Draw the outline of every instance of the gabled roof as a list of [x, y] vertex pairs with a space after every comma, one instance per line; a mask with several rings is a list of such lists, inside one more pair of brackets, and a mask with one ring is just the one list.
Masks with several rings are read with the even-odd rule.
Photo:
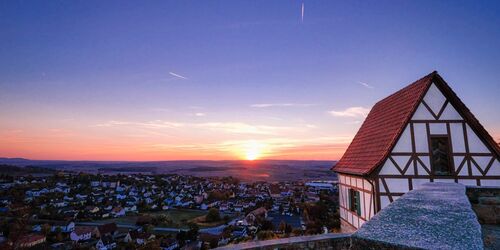
[[332, 169], [337, 172], [358, 175], [369, 175], [382, 164], [391, 151], [430, 86], [434, 82], [443, 94], [462, 116], [469, 125], [479, 136], [483, 141], [494, 153], [498, 158], [500, 154], [499, 146], [493, 139], [465, 105], [439, 75], [436, 71], [435, 71], [387, 97], [375, 104], [360, 128], [341, 159]]
[[107, 233], [111, 234], [115, 232], [118, 228], [116, 223], [109, 223], [107, 224], [106, 224], [98, 226], [99, 233], [102, 235], [109, 234]]

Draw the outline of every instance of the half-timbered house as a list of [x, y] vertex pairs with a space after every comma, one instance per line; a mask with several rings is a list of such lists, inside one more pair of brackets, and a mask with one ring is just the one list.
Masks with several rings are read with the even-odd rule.
[[469, 110], [437, 72], [433, 72], [380, 101], [374, 105], [340, 161], [332, 168], [339, 175], [339, 192], [341, 224], [343, 231], [354, 231], [383, 208], [407, 192], [418, 187], [424, 182], [453, 182], [476, 186], [500, 186], [500, 154], [499, 146]]

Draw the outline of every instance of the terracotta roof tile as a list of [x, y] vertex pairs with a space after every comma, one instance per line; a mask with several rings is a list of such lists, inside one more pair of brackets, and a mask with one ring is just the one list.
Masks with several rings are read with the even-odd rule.
[[341, 159], [332, 170], [339, 172], [360, 175], [364, 175], [368, 174], [376, 168], [386, 157], [394, 145], [404, 128], [432, 81], [437, 72], [432, 73], [420, 79], [406, 87], [389, 96], [375, 104], [360, 128]]

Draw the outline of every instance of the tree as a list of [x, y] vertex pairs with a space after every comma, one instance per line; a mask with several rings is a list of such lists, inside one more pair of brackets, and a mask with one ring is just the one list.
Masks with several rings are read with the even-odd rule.
[[261, 230], [274, 230], [274, 226], [272, 222], [267, 220], [263, 220], [265, 221], [262, 221], [261, 226]]
[[41, 228], [41, 233], [46, 236], [51, 232], [51, 226], [48, 224], [46, 223], [42, 225]]
[[215, 222], [220, 220], [221, 219], [220, 215], [219, 210], [215, 208], [211, 208], [208, 212], [206, 216], [206, 222]]
[[211, 248], [217, 248], [219, 243], [219, 240], [217, 238], [213, 238], [209, 240], [210, 249]]
[[197, 224], [196, 223], [190, 222], [188, 225], [189, 229], [186, 234], [187, 238], [187, 239], [192, 240], [196, 240], [198, 234], [199, 228]]
[[291, 225], [290, 224], [286, 224], [285, 229], [284, 231], [286, 235], [289, 235], [292, 231], [293, 229]]
[[187, 239], [187, 235], [186, 231], [180, 231], [176, 236], [176, 238], [179, 243], [179, 244], [181, 247], [184, 246]]
[[266, 240], [275, 238], [277, 236], [271, 231], [265, 230], [263, 231], [259, 231], [257, 234], [258, 241], [259, 240]]
[[147, 225], [146, 225], [143, 227], [145, 232], [149, 233], [153, 233], [154, 229], [154, 226], [150, 224], [149, 224]]
[[278, 230], [281, 232], [285, 232], [285, 231], [287, 224], [282, 220], [279, 225]]
[[230, 221], [230, 217], [228, 215], [224, 215], [223, 219], [226, 224]]

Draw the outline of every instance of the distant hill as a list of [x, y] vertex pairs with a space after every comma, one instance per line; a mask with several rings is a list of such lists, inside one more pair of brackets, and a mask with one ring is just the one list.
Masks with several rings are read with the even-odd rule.
[[52, 174], [57, 172], [57, 170], [53, 169], [40, 167], [32, 166], [27, 166], [21, 167], [12, 165], [4, 164], [0, 164], [0, 174], [16, 175], [25, 174]]
[[293, 160], [267, 160], [245, 161], [231, 160], [225, 161], [191, 160], [175, 161], [147, 161], [143, 162], [123, 161], [69, 161], [47, 160], [32, 160], [21, 158], [0, 158], [0, 164], [5, 164], [20, 167], [32, 166], [50, 169], [92, 173], [111, 174], [126, 173], [163, 174], [176, 174], [200, 176], [206, 177], [211, 176], [233, 176], [243, 180], [254, 181], [260, 180], [273, 181], [298, 180], [309, 180], [316, 179], [327, 180], [336, 179], [336, 175], [329, 169], [336, 163], [335, 161]]

